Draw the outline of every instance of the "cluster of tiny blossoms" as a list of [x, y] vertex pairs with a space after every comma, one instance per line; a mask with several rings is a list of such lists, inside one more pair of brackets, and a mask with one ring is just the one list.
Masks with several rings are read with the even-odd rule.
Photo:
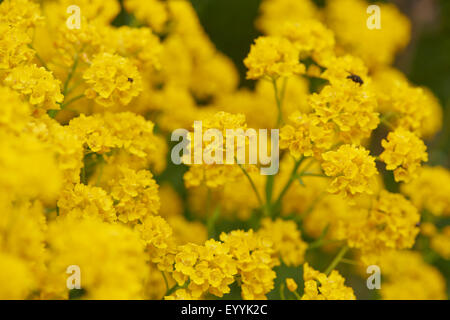
[[[381, 4], [383, 29], [374, 31], [366, 28], [366, 0], [334, 0], [319, 8], [310, 0], [262, 0], [255, 25], [263, 34], [248, 45], [248, 55], [243, 61], [255, 89], [239, 87], [239, 74], [233, 62], [212, 44], [189, 0], [57, 0], [51, 1], [5, 0], [0, 3], [0, 239], [0, 299], [216, 299], [225, 298], [260, 299], [355, 299], [361, 295], [345, 279], [349, 274], [365, 283], [364, 270], [370, 264], [379, 264], [384, 279], [380, 296], [387, 299], [446, 299], [445, 279], [433, 262], [450, 258], [450, 230], [444, 219], [450, 215], [450, 172], [446, 167], [422, 164], [428, 161], [427, 144], [442, 127], [442, 111], [439, 102], [427, 88], [416, 87], [392, 65], [395, 55], [409, 43], [410, 21], [393, 5]], [[257, 129], [279, 129], [280, 166], [276, 175], [260, 175], [260, 169], [268, 163], [250, 146], [249, 128], [254, 129], [255, 137], [268, 156], [278, 144], [263, 145]], [[189, 146], [224, 162], [197, 162], [195, 153], [184, 156], [178, 168], [168, 158], [171, 132], [179, 127], [189, 131]], [[231, 147], [237, 157], [256, 158], [255, 163], [239, 163], [225, 158]], [[238, 132], [238, 146], [227, 144], [228, 129]], [[222, 140], [204, 138], [210, 128], [221, 134]], [[81, 9], [72, 15], [67, 13], [69, 5]]]

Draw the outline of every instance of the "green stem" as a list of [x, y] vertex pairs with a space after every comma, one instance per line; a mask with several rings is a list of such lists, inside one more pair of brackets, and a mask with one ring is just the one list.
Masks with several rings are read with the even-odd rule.
[[163, 277], [165, 284], [166, 288], [166, 292], [168, 292], [170, 288], [169, 287], [168, 281], [164, 272], [165, 271], [161, 271], [161, 273]]
[[250, 183], [253, 190], [256, 196], [261, 207], [264, 207], [264, 204], [260, 195], [252, 179], [246, 170], [242, 165], [238, 163], [239, 166], [244, 174], [247, 178]]
[[280, 286], [280, 296], [281, 300], [286, 300], [284, 290], [285, 290], [285, 286], [284, 283], [281, 283]]
[[305, 173], [301, 173], [296, 177], [298, 178], [307, 176], [314, 177], [318, 177], [329, 178], [329, 177], [323, 174], [319, 174], [304, 172]]
[[176, 284], [171, 288], [167, 290], [164, 296], [166, 296], [170, 295], [177, 290], [180, 289], [186, 288], [189, 284], [189, 281], [187, 281], [181, 286], [180, 286], [177, 284]]
[[301, 300], [301, 296], [295, 291], [293, 293], [297, 299], [297, 300]]
[[301, 157], [300, 159], [295, 162], [293, 170], [288, 181], [280, 193], [276, 201], [275, 202], [275, 207], [277, 207], [280, 205], [283, 198], [288, 190], [292, 184], [296, 179], [297, 171], [300, 166], [304, 160], [305, 158], [306, 157]]
[[61, 110], [62, 110], [69, 105], [74, 102], [80, 99], [85, 97], [84, 93], [79, 95], [73, 98], [68, 101], [61, 104], [60, 106]]
[[331, 272], [337, 266], [341, 260], [345, 255], [349, 249], [350, 248], [346, 245], [344, 245], [340, 250], [336, 256], [325, 271], [324, 273], [328, 276]]
[[78, 64], [78, 54], [75, 54], [74, 62], [70, 70], [69, 71], [68, 75], [64, 84], [63, 91], [63, 95], [66, 96], [69, 84], [74, 74]]
[[272, 214], [271, 212], [272, 208], [272, 198], [273, 194], [274, 178], [276, 176], [272, 175], [270, 175], [267, 177], [265, 190], [266, 192], [266, 212], [270, 217]]
[[216, 222], [220, 215], [220, 206], [217, 206], [212, 214], [208, 219], [207, 221], [207, 225], [208, 237], [210, 238], [214, 238], [215, 236], [215, 228]]
[[[281, 97], [278, 89], [277, 80], [274, 78], [272, 78], [272, 83], [274, 90], [275, 98], [278, 111], [277, 123], [276, 127], [279, 128], [279, 127], [282, 122], [282, 95]], [[282, 93], [284, 90], [283, 88]], [[283, 85], [284, 87], [286, 86], [284, 85]]]

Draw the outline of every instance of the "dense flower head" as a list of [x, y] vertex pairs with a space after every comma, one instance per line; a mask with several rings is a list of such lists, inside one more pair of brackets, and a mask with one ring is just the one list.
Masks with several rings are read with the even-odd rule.
[[60, 81], [54, 78], [51, 72], [47, 71], [44, 67], [39, 67], [34, 64], [32, 65], [25, 65], [14, 68], [9, 75], [5, 78], [4, 82], [6, 85], [19, 92], [28, 100], [30, 104], [36, 107], [37, 112], [42, 113], [42, 111], [53, 109], [60, 109], [59, 103], [63, 101], [64, 97], [61, 93], [60, 85]]
[[124, 3], [125, 8], [130, 11], [135, 13], [136, 17], [140, 20], [146, 23], [158, 32], [162, 32], [164, 30], [165, 26], [169, 19], [169, 13], [165, 4], [164, 1], [158, 0], [150, 0], [146, 1], [134, 0], [125, 0]]
[[28, 298], [29, 294], [36, 286], [36, 284], [31, 272], [20, 258], [1, 252], [0, 255], [0, 278], [3, 284], [0, 290], [0, 299], [5, 300], [14, 299], [18, 300]]
[[442, 111], [439, 103], [434, 96], [428, 89], [411, 85], [403, 74], [397, 70], [390, 68], [384, 68], [376, 72], [373, 77], [375, 89], [377, 90], [377, 95], [379, 110], [390, 124], [397, 127], [402, 127], [426, 138], [432, 137], [440, 129], [442, 120]]
[[303, 275], [305, 286], [304, 295], [302, 296], [302, 300], [355, 300], [356, 298], [352, 288], [345, 286], [345, 279], [340, 275], [338, 271], [334, 270], [328, 275], [325, 274], [313, 269], [307, 262], [303, 266]]
[[280, 149], [289, 149], [290, 153], [296, 158], [303, 156], [314, 156], [318, 155], [322, 152], [331, 148], [336, 139], [334, 136], [334, 125], [330, 122], [322, 122], [315, 114], [303, 114], [297, 111], [292, 114], [289, 118], [289, 123], [281, 128], [280, 133]]
[[253, 230], [246, 232], [239, 230], [235, 230], [228, 234], [222, 233], [220, 237], [224, 244], [230, 247], [230, 252], [236, 261], [236, 267], [241, 279], [242, 298], [247, 300], [264, 299], [266, 298], [265, 294], [272, 290], [274, 285], [274, 279], [276, 275], [272, 268], [277, 262], [272, 256], [274, 251], [273, 247], [273, 243], [269, 240], [254, 233]]
[[302, 240], [300, 231], [298, 230], [294, 221], [284, 221], [280, 219], [273, 221], [269, 219], [265, 219], [261, 221], [262, 225], [258, 233], [261, 237], [266, 237], [272, 241], [274, 250], [286, 266], [298, 266], [302, 264], [304, 260], [304, 255], [307, 247], [306, 243]]
[[291, 76], [295, 74], [300, 74], [305, 72], [305, 66], [299, 62], [299, 52], [289, 40], [279, 37], [258, 37], [255, 41], [251, 48], [248, 56], [244, 61], [244, 63], [248, 69], [247, 76], [248, 79], [257, 79], [265, 77], [274, 78]]
[[369, 151], [363, 148], [352, 145], [343, 145], [336, 151], [328, 151], [322, 155], [323, 160], [322, 167], [327, 176], [334, 177], [329, 186], [328, 191], [335, 194], [340, 193], [345, 196], [350, 198], [356, 195], [364, 193], [373, 194], [373, 189], [374, 179], [377, 175], [377, 171], [373, 157], [369, 155]]
[[[379, 265], [382, 285], [375, 298], [390, 299], [447, 299], [448, 263], [450, 256], [450, 172], [445, 166], [445, 121], [442, 94], [414, 83], [392, 65], [398, 52], [410, 42], [410, 22], [392, 3], [373, 6], [366, 0], [315, 1], [311, 0], [261, 0], [255, 21], [231, 21], [236, 30], [218, 29], [204, 19], [215, 6], [201, 6], [190, 0], [0, 0], [0, 299], [236, 299], [349, 299], [366, 298], [367, 265]], [[260, 33], [250, 44], [231, 36], [237, 48], [228, 48], [231, 42], [218, 38], [218, 32], [244, 30], [253, 23]], [[381, 8], [381, 30], [369, 27], [377, 18], [368, 11]], [[429, 148], [431, 166], [423, 166]], [[400, 56], [399, 67], [404, 68], [406, 59]], [[420, 74], [413, 63], [412, 74]]]
[[110, 106], [116, 103], [126, 105], [142, 91], [142, 79], [136, 67], [126, 58], [116, 55], [108, 53], [103, 53], [94, 58], [91, 65], [82, 76], [91, 87], [86, 90], [86, 97], [93, 99], [98, 103], [106, 107]]
[[119, 168], [117, 177], [107, 182], [111, 191], [111, 196], [116, 203], [115, 206], [119, 220], [125, 222], [132, 222], [142, 218], [147, 215], [155, 214], [159, 209], [160, 203], [158, 193], [158, 187], [150, 171], [146, 170], [142, 170], [136, 171], [124, 166]]
[[78, 217], [88, 217], [96, 218], [107, 221], [114, 221], [118, 219], [113, 205], [113, 199], [102, 189], [97, 187], [89, 186], [82, 184], [76, 184], [73, 189], [68, 189], [63, 192], [58, 202], [59, 211], [61, 215], [68, 215]]
[[432, 236], [430, 244], [430, 247], [442, 257], [447, 260], [450, 260], [450, 227], [448, 226], [447, 226], [443, 228], [441, 232], [436, 234]]
[[211, 239], [205, 242], [203, 246], [188, 244], [181, 247], [175, 258], [175, 267], [174, 278], [180, 285], [189, 280], [188, 288], [192, 295], [198, 298], [206, 292], [210, 292], [212, 294], [220, 297], [230, 292], [229, 285], [234, 282], [234, 277], [237, 272], [236, 262], [230, 253], [230, 247], [220, 242]]
[[0, 131], [0, 169], [2, 173], [2, 178], [0, 181], [0, 189], [3, 192], [9, 192], [19, 197], [41, 197], [46, 200], [53, 199], [59, 191], [61, 186], [61, 173], [57, 166], [54, 152], [52, 152], [48, 145], [40, 141], [30, 134], [22, 134], [18, 136], [8, 133]]
[[[49, 275], [47, 290], [56, 297], [62, 297], [67, 296], [68, 292], [66, 285], [66, 269], [73, 264], [79, 266], [82, 273], [82, 285], [86, 292], [85, 298], [100, 299], [113, 296], [118, 299], [143, 298], [143, 286], [146, 273], [146, 257], [142, 243], [137, 233], [124, 226], [110, 224], [94, 219], [86, 219], [78, 220], [68, 217], [60, 219], [49, 225], [48, 236], [48, 242], [50, 258]], [[91, 258], [99, 255], [102, 257], [101, 261]]]
[[319, 94], [313, 94], [309, 100], [315, 115], [324, 123], [332, 122], [337, 130], [340, 138], [346, 143], [358, 143], [364, 138], [368, 138], [373, 130], [378, 126], [379, 120], [378, 115], [375, 111], [377, 107], [377, 103], [373, 93], [364, 87], [352, 81], [348, 80], [333, 85], [324, 87]]
[[342, 224], [342, 229], [340, 232], [340, 237], [346, 239], [350, 247], [362, 249], [363, 261], [370, 261], [377, 258], [380, 253], [389, 249], [402, 249], [411, 248], [419, 231], [417, 225], [420, 220], [420, 216], [417, 210], [412, 203], [399, 194], [390, 193], [386, 191], [382, 191], [369, 210], [361, 210], [361, 212], [355, 212], [352, 219]]
[[335, 33], [338, 45], [342, 46], [353, 54], [359, 56], [371, 67], [392, 63], [397, 52], [405, 47], [409, 43], [411, 26], [409, 21], [393, 4], [378, 4], [381, 12], [381, 29], [369, 29], [366, 24], [369, 17], [367, 13], [368, 2], [361, 0], [336, 0], [334, 1], [328, 1], [325, 11], [325, 18], [331, 28]]
[[127, 57], [134, 61], [141, 71], [143, 69], [151, 70], [153, 68], [158, 69], [161, 67], [160, 58], [162, 47], [158, 37], [152, 33], [152, 29], [143, 27], [141, 28], [132, 28], [125, 26], [115, 29], [111, 29], [111, 34], [110, 32], [111, 39], [107, 40], [112, 44], [108, 47], [114, 49], [119, 54], [124, 57]]
[[423, 258], [419, 252], [402, 250], [399, 251], [393, 250], [382, 256], [380, 263], [380, 267], [386, 280], [382, 283], [381, 292], [383, 299], [390, 300], [394, 299], [405, 300], [440, 300], [446, 298], [444, 281], [443, 277], [437, 269], [424, 261]]
[[2, 107], [0, 110], [0, 129], [6, 130], [18, 133], [26, 127], [27, 123], [30, 119], [31, 111], [30, 105], [24, 102], [21, 98], [20, 94], [7, 87], [0, 86], [0, 104]]
[[450, 215], [450, 173], [448, 169], [440, 166], [432, 167], [428, 166], [424, 166], [419, 170], [417, 178], [401, 186], [402, 192], [408, 196], [417, 208], [427, 210], [433, 214], [439, 216], [443, 215], [446, 216]]
[[[194, 133], [190, 132], [188, 138], [191, 145], [191, 150], [189, 155], [184, 155], [183, 162], [189, 164], [189, 171], [185, 173], [184, 178], [185, 183], [188, 188], [195, 187], [204, 184], [211, 188], [216, 188], [230, 182], [236, 181], [242, 174], [241, 168], [237, 165], [232, 165], [237, 159], [226, 159], [226, 153], [234, 150], [235, 157], [237, 157], [239, 149], [244, 148], [248, 141], [245, 135], [247, 128], [244, 114], [232, 114], [221, 111], [222, 112], [211, 113], [202, 118], [201, 129], [194, 124]], [[222, 135], [222, 139], [213, 138], [208, 142], [206, 138], [199, 141], [195, 139], [195, 130], [201, 131], [202, 135], [209, 130], [214, 130]], [[208, 151], [211, 156], [213, 163], [208, 164], [204, 163], [201, 164], [195, 163], [195, 149], [200, 150], [204, 154]], [[227, 142], [230, 135], [229, 130], [234, 130], [237, 147], [234, 142], [231, 145]], [[215, 161], [217, 155], [220, 161]], [[245, 140], [240, 139], [241, 137]]]
[[34, 51], [28, 46], [31, 42], [31, 39], [29, 35], [21, 30], [10, 25], [6, 22], [0, 22], [0, 70], [8, 69], [16, 67], [22, 63], [29, 62], [34, 56]]
[[305, 20], [319, 17], [319, 12], [312, 0], [263, 0], [259, 9], [260, 15], [256, 23], [259, 30], [260, 30], [266, 34], [279, 34], [283, 27], [283, 22], [291, 22], [296, 23]]
[[383, 140], [382, 143], [384, 150], [380, 157], [381, 160], [386, 163], [386, 170], [394, 170], [395, 181], [409, 181], [417, 176], [417, 172], [421, 165], [421, 161], [428, 161], [428, 155], [426, 151], [426, 147], [422, 140], [413, 133], [402, 128], [399, 128], [394, 131], [389, 133], [387, 140]]
[[306, 20], [302, 21], [289, 22], [284, 24], [281, 34], [292, 43], [300, 53], [300, 58], [304, 59], [311, 56], [317, 63], [322, 64], [330, 59], [334, 56], [334, 51], [335, 41], [333, 32], [325, 27], [322, 23], [317, 20]]
[[155, 150], [155, 137], [153, 133], [154, 125], [151, 121], [147, 121], [141, 116], [128, 112], [122, 113], [105, 113], [87, 117], [83, 115], [72, 120], [69, 125], [70, 130], [75, 133], [90, 151], [98, 153], [107, 153], [116, 148], [122, 148], [130, 154], [139, 158], [151, 158], [151, 152]]
[[19, 28], [26, 31], [27, 29], [35, 27], [43, 23], [43, 18], [41, 15], [39, 4], [29, 0], [4, 0], [0, 5], [0, 22], [5, 23], [16, 28]]

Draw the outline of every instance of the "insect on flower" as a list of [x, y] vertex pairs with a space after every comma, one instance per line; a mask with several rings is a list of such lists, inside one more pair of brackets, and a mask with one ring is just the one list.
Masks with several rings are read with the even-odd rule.
[[354, 74], [350, 72], [349, 71], [350, 75], [345, 78], [350, 79], [354, 82], [357, 83], [359, 83], [360, 87], [364, 83], [360, 76]]

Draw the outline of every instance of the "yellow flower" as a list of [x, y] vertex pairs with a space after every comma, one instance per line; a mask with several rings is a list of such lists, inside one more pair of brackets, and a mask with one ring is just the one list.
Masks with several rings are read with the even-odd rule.
[[317, 63], [321, 65], [326, 61], [334, 57], [334, 51], [335, 41], [333, 32], [325, 27], [322, 23], [317, 20], [301, 20], [303, 21], [287, 22], [285, 23], [282, 30], [282, 36], [291, 41], [300, 53], [300, 57], [303, 58], [312, 57]]
[[335, 269], [328, 276], [315, 270], [306, 263], [303, 266], [304, 273], [303, 276], [305, 284], [304, 295], [302, 296], [302, 300], [355, 300], [356, 298], [351, 288], [344, 285], [345, 280]]
[[25, 32], [27, 29], [35, 27], [38, 25], [42, 24], [43, 17], [41, 16], [39, 4], [32, 1], [26, 0], [4, 0], [0, 5], [0, 22], [3, 23], [4, 22], [13, 27], [21, 29]]
[[267, 34], [273, 35], [274, 34], [279, 35], [283, 27], [283, 22], [290, 22], [295, 23], [303, 21], [307, 19], [316, 18], [319, 16], [319, 11], [312, 0], [263, 0], [259, 8], [260, 15], [256, 23], [258, 29]]
[[111, 28], [109, 43], [112, 44], [107, 48], [113, 48], [119, 55], [131, 59], [140, 70], [152, 70], [153, 68], [158, 69], [161, 67], [160, 57], [162, 52], [162, 47], [157, 36], [152, 33], [151, 29], [143, 27], [141, 28], [132, 28], [127, 26], [123, 26], [116, 29]]
[[384, 280], [381, 286], [381, 295], [383, 299], [390, 300], [396, 299], [403, 300], [437, 300], [446, 299], [446, 290], [444, 278], [436, 268], [424, 262], [420, 253], [415, 251], [396, 251], [394, 250], [382, 256], [380, 263], [380, 267]]
[[249, 79], [257, 79], [265, 77], [275, 78], [282, 77], [288, 77], [297, 74], [305, 73], [305, 66], [299, 62], [299, 53], [293, 44], [286, 39], [279, 37], [259, 37], [251, 47], [249, 55], [244, 61], [245, 66], [248, 68], [247, 77]]
[[394, 131], [389, 133], [387, 140], [383, 140], [382, 143], [384, 150], [380, 157], [381, 160], [386, 163], [386, 170], [394, 170], [395, 181], [404, 181], [408, 182], [417, 177], [417, 172], [421, 165], [421, 161], [428, 161], [428, 155], [426, 152], [426, 147], [422, 140], [413, 133], [402, 128], [398, 128]]
[[221, 297], [225, 294], [230, 292], [229, 285], [234, 282], [234, 276], [237, 274], [236, 263], [230, 253], [230, 248], [226, 245], [220, 242], [211, 239], [205, 242], [203, 246], [188, 244], [180, 247], [175, 259], [175, 271], [173, 275], [175, 280], [181, 285], [188, 279], [190, 280], [188, 288], [192, 295], [197, 298], [201, 297], [204, 293], [208, 291], [213, 295]]
[[7, 70], [14, 68], [23, 63], [29, 62], [33, 58], [35, 53], [33, 49], [32, 49], [27, 46], [31, 43], [31, 39], [26, 32], [20, 29], [13, 27], [6, 22], [0, 21], [0, 69]]
[[68, 215], [76, 217], [89, 217], [111, 222], [117, 220], [117, 218], [112, 199], [103, 189], [97, 187], [82, 185], [84, 184], [77, 184], [71, 189], [65, 190], [61, 195], [58, 201], [58, 205], [61, 215]]
[[[247, 127], [244, 114], [232, 114], [221, 111], [213, 114], [208, 114], [201, 119], [202, 123], [201, 134], [203, 135], [207, 130], [212, 129], [216, 130], [222, 134], [223, 141], [212, 139], [212, 142], [208, 142], [204, 139], [200, 142], [195, 139], [194, 133], [190, 132], [191, 150], [191, 154], [183, 159], [184, 163], [188, 163], [189, 167], [189, 171], [184, 174], [184, 180], [187, 188], [196, 187], [205, 184], [211, 188], [218, 188], [230, 182], [234, 182], [243, 176], [241, 169], [236, 163], [236, 159], [226, 159], [226, 154], [228, 150], [234, 149], [235, 158], [238, 156], [238, 151], [245, 146], [249, 139], [243, 136]], [[195, 164], [195, 149], [199, 149], [203, 155], [208, 150], [215, 155], [218, 155], [221, 163], [216, 163], [206, 164], [203, 158], [202, 164]], [[237, 138], [237, 147], [235, 141], [230, 146], [227, 142], [228, 130], [235, 130]], [[245, 138], [244, 143], [241, 143], [240, 137]], [[255, 166], [248, 166], [250, 171]], [[194, 125], [194, 130], [200, 132], [200, 128], [195, 129]], [[240, 134], [238, 130], [242, 130]]]
[[101, 114], [97, 114], [87, 117], [82, 115], [70, 121], [69, 127], [78, 137], [82, 142], [86, 144], [90, 151], [103, 154], [109, 152], [113, 149], [118, 148], [124, 149], [128, 153], [133, 156], [142, 159], [146, 159], [151, 162], [157, 159], [152, 153], [156, 151], [157, 139], [153, 134], [154, 124], [150, 121], [145, 120], [143, 117], [130, 112], [112, 113], [107, 113]]
[[416, 208], [406, 199], [402, 195], [387, 192], [383, 190], [373, 204], [370, 210], [363, 209], [359, 212], [354, 212], [351, 219], [342, 224], [343, 228], [339, 233], [340, 239], [346, 239], [349, 246], [353, 248], [357, 248], [361, 249], [363, 256], [363, 261], [377, 261], [378, 257], [384, 252], [389, 249], [403, 249], [410, 248], [414, 245], [415, 239], [420, 230], [417, 226], [420, 220], [420, 216]]
[[367, 21], [370, 16], [367, 13], [368, 2], [361, 0], [336, 0], [327, 2], [325, 10], [325, 17], [328, 24], [335, 33], [338, 44], [353, 54], [360, 57], [372, 68], [382, 65], [388, 65], [392, 63], [397, 52], [406, 47], [410, 38], [410, 22], [393, 4], [378, 4], [381, 12], [381, 29], [369, 29], [367, 26]]
[[157, 32], [162, 32], [165, 26], [169, 19], [169, 13], [167, 9], [166, 3], [164, 1], [156, 0], [141, 1], [139, 0], [125, 0], [124, 5], [127, 11], [133, 13], [137, 19], [147, 24]]
[[288, 149], [293, 157], [298, 158], [301, 156], [319, 156], [322, 152], [331, 148], [335, 139], [335, 133], [333, 124], [324, 122], [314, 114], [303, 114], [299, 112], [295, 112], [289, 117], [290, 123], [281, 128], [280, 135], [280, 149]]
[[363, 138], [368, 138], [373, 130], [378, 126], [379, 120], [378, 115], [375, 111], [377, 104], [374, 94], [364, 86], [362, 86], [344, 77], [344, 80], [329, 86], [324, 87], [319, 94], [314, 94], [310, 97], [309, 101], [314, 111], [314, 113], [323, 123], [331, 122], [335, 125], [341, 139], [346, 143], [353, 143], [358, 144]]
[[257, 232], [260, 236], [265, 237], [273, 243], [273, 248], [276, 254], [286, 266], [300, 266], [304, 261], [304, 255], [308, 245], [301, 239], [301, 233], [297, 228], [295, 221], [286, 221], [279, 219], [272, 221], [269, 217], [261, 221], [262, 226]]
[[435, 235], [431, 238], [430, 247], [435, 251], [442, 257], [447, 260], [450, 260], [450, 226], [447, 226], [443, 228], [442, 232]]
[[38, 67], [34, 64], [30, 65], [19, 66], [13, 69], [9, 75], [4, 80], [5, 84], [24, 95], [28, 99], [29, 103], [35, 106], [40, 114], [47, 110], [54, 109], [60, 109], [59, 103], [63, 101], [64, 97], [61, 93], [60, 88], [60, 81], [54, 78], [51, 72], [42, 67]]
[[228, 234], [222, 233], [219, 237], [224, 244], [230, 247], [230, 252], [236, 262], [238, 273], [241, 277], [242, 298], [247, 300], [266, 299], [266, 294], [273, 289], [276, 275], [272, 268], [277, 262], [273, 257], [273, 245], [271, 241], [254, 233], [253, 230], [246, 232], [239, 230], [235, 230]]
[[118, 169], [117, 176], [108, 181], [111, 196], [115, 202], [115, 208], [117, 212], [119, 220], [123, 222], [134, 222], [148, 215], [156, 214], [159, 210], [160, 204], [158, 193], [158, 187], [150, 171], [146, 170], [142, 170], [136, 171], [121, 165]]
[[365, 193], [372, 194], [373, 192], [374, 179], [378, 173], [375, 164], [374, 158], [369, 155], [369, 151], [361, 147], [347, 145], [343, 145], [336, 151], [331, 151], [327, 152], [322, 155], [323, 160], [322, 167], [327, 176], [334, 177], [328, 189], [329, 192], [335, 194], [339, 193], [346, 197], [352, 198], [356, 195]]
[[10, 130], [13, 132], [18, 133], [24, 129], [28, 121], [30, 121], [31, 109], [27, 103], [23, 102], [19, 94], [11, 89], [6, 87], [0, 86], [0, 104], [2, 107], [0, 110], [0, 129]]
[[136, 67], [126, 58], [116, 55], [108, 53], [104, 53], [96, 56], [87, 70], [83, 73], [83, 78], [90, 87], [85, 93], [88, 98], [93, 99], [102, 106], [109, 107], [116, 103], [123, 105], [129, 104], [132, 99], [140, 94], [142, 90], [142, 79]]
[[379, 110], [390, 124], [396, 127], [402, 127], [426, 138], [430, 138], [439, 131], [442, 125], [442, 108], [434, 95], [427, 88], [415, 87], [409, 83], [406, 77], [398, 70], [391, 68], [384, 68], [379, 70], [373, 75], [374, 83], [377, 93], [377, 97], [379, 106]]
[[298, 286], [294, 279], [290, 278], [286, 278], [286, 285], [289, 291], [294, 292], [297, 290]]
[[1, 192], [9, 193], [20, 198], [24, 197], [29, 198], [39, 197], [41, 199], [48, 201], [53, 199], [59, 192], [61, 185], [61, 173], [57, 165], [54, 151], [50, 149], [48, 145], [40, 141], [30, 134], [23, 134], [16, 136], [12, 134], [8, 134], [0, 130], [0, 170], [2, 174], [0, 181], [0, 188]]
[[433, 214], [439, 216], [450, 216], [450, 173], [448, 169], [440, 166], [433, 167], [423, 166], [418, 172], [417, 178], [406, 184], [402, 184], [401, 189], [420, 210], [424, 209], [429, 211]]
[[5, 300], [19, 300], [26, 299], [30, 294], [36, 285], [31, 272], [23, 261], [19, 258], [0, 252], [0, 280], [2, 284], [0, 288], [0, 299]]
[[67, 297], [68, 291], [66, 285], [67, 274], [66, 269], [72, 265], [79, 266], [81, 287], [86, 292], [82, 298], [91, 299], [143, 299], [143, 287], [147, 269], [146, 258], [143, 245], [137, 233], [125, 226], [117, 224], [111, 224], [88, 218], [80, 220], [68, 217], [59, 219], [49, 225], [48, 236], [49, 259], [48, 280], [45, 291], [55, 294], [55, 297]]

